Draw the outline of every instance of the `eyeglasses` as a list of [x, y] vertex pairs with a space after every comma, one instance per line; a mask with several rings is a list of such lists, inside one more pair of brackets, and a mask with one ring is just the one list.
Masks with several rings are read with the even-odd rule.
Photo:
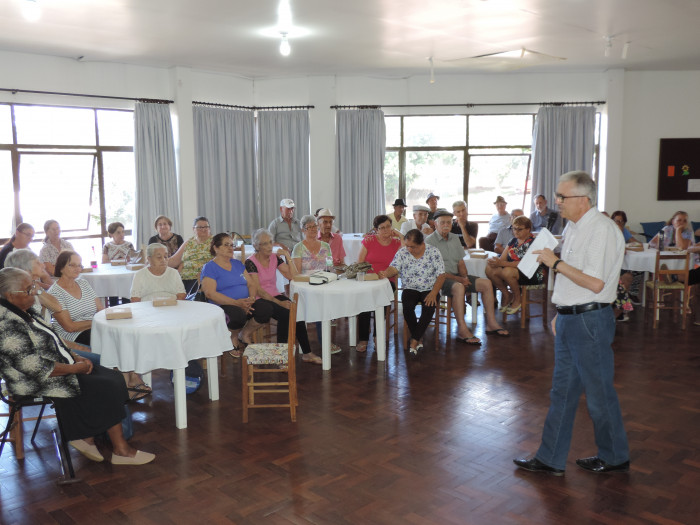
[[210, 226], [208, 225], [206, 226], [196, 226], [195, 229], [200, 230], [205, 230], [210, 229]]
[[33, 283], [32, 285], [25, 290], [13, 291], [9, 293], [18, 294], [24, 294], [28, 296], [37, 294], [38, 292], [38, 287], [36, 283]]
[[311, 226], [308, 226], [304, 228], [305, 230], [310, 231], [318, 230], [318, 227], [315, 225]]
[[78, 264], [70, 263], [66, 265], [71, 268], [78, 268], [82, 270], [85, 267], [81, 264]]
[[563, 202], [567, 199], [573, 198], [588, 197], [587, 195], [573, 195], [567, 196], [560, 194], [556, 193], [558, 194], [555, 194], [555, 200], [558, 201]]
[[232, 243], [223, 243], [222, 242], [221, 247], [233, 248], [234, 246], [234, 244]]
[[390, 225], [382, 225], [384, 226], [380, 226], [376, 229], [381, 230], [391, 230], [392, 228], [392, 226]]
[[516, 232], [523, 231], [523, 230], [527, 230], [529, 228], [521, 227], [512, 227], [512, 230]]

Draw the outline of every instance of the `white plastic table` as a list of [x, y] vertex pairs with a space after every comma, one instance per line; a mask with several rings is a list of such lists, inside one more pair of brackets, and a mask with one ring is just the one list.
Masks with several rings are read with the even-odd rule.
[[384, 321], [384, 307], [389, 305], [394, 298], [394, 294], [388, 279], [359, 282], [355, 280], [340, 279], [326, 284], [315, 286], [305, 282], [291, 282], [291, 295], [298, 293], [297, 321], [322, 322], [322, 370], [331, 370], [331, 332], [330, 328], [331, 320], [345, 317], [349, 317], [349, 346], [356, 346], [356, 317], [360, 312], [374, 311], [376, 322], [377, 361], [386, 361], [386, 327]]
[[189, 301], [177, 301], [177, 306], [154, 307], [150, 301], [128, 304], [132, 312], [132, 319], [106, 320], [105, 310], [98, 312], [93, 319], [91, 337], [92, 351], [101, 355], [101, 366], [145, 374], [144, 380], [150, 384], [150, 372], [155, 369], [173, 370], [176, 428], [187, 428], [185, 371], [188, 361], [199, 358], [207, 358], [209, 395], [212, 401], [219, 399], [218, 370], [217, 357], [232, 347], [224, 312], [220, 307], [209, 303]]
[[113, 266], [109, 263], [104, 264], [99, 264], [98, 267], [91, 272], [81, 274], [80, 278], [85, 279], [91, 286], [98, 297], [122, 297], [129, 298], [130, 296], [132, 283], [135, 275], [138, 270], [128, 270], [125, 265]]

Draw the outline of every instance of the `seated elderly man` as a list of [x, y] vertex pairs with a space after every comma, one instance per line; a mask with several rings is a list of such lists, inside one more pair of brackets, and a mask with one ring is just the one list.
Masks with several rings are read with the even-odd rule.
[[440, 208], [435, 214], [437, 231], [427, 237], [425, 242], [437, 248], [442, 256], [445, 267], [446, 278], [441, 293], [452, 298], [452, 307], [458, 327], [458, 340], [467, 344], [480, 345], [481, 341], [471, 333], [464, 320], [465, 310], [465, 295], [478, 292], [482, 295], [487, 325], [486, 333], [502, 336], [509, 336], [508, 332], [499, 325], [495, 317], [493, 289], [489, 280], [481, 278], [474, 279], [468, 276], [464, 259], [464, 251], [456, 235], [450, 232], [452, 225], [452, 214], [446, 210]]
[[429, 207], [428, 218], [428, 223], [433, 230], [435, 229], [434, 216], [435, 213], [438, 209], [438, 203], [440, 196], [430, 191], [426, 199], [426, 203]]
[[475, 248], [477, 240], [476, 238], [478, 234], [478, 223], [467, 220], [467, 203], [463, 200], [458, 200], [453, 203], [454, 220], [452, 224], [451, 233], [452, 233], [458, 236], [461, 244], [464, 248]]
[[534, 203], [536, 210], [531, 213], [530, 217], [533, 227], [533, 232], [538, 232], [543, 228], [547, 228], [553, 235], [557, 235], [561, 234], [563, 227], [563, 220], [561, 216], [558, 212], [547, 207], [547, 201], [544, 195], [540, 194], [535, 197]]
[[428, 223], [428, 214], [430, 210], [427, 206], [421, 205], [413, 205], [413, 219], [410, 219], [401, 225], [400, 233], [405, 236], [411, 229], [417, 229], [425, 235], [432, 234], [433, 230]]
[[511, 223], [508, 227], [503, 228], [499, 231], [495, 241], [494, 251], [499, 254], [501, 254], [510, 241], [515, 237], [512, 230], [512, 224], [515, 219], [519, 216], [525, 215], [522, 209], [513, 209], [511, 215]]
[[146, 254], [149, 265], [136, 273], [132, 282], [131, 297], [131, 302], [148, 301], [159, 298], [175, 298], [183, 301], [186, 297], [185, 288], [179, 273], [175, 269], [168, 267], [167, 247], [159, 243], [150, 243], [146, 249]]
[[506, 210], [507, 203], [503, 197], [499, 195], [494, 203], [496, 207], [497, 213], [492, 216], [489, 221], [489, 228], [487, 236], [479, 238], [479, 247], [488, 251], [493, 251], [496, 237], [501, 229], [510, 225], [510, 215]]
[[284, 247], [291, 252], [296, 244], [302, 240], [302, 235], [301, 226], [299, 220], [294, 219], [295, 204], [292, 199], [287, 198], [280, 200], [280, 216], [273, 220], [267, 228], [273, 237], [273, 241], [276, 246]]
[[343, 244], [342, 237], [342, 233], [333, 233], [333, 225], [335, 217], [331, 211], [326, 208], [322, 208], [317, 212], [318, 234], [317, 239], [330, 245], [334, 266], [340, 266], [345, 264], [345, 259], [346, 253]]
[[396, 198], [393, 204], [394, 212], [389, 214], [388, 215], [392, 223], [392, 228], [398, 231], [400, 231], [403, 224], [409, 220], [404, 216], [404, 212], [406, 208], [406, 204], [403, 198]]

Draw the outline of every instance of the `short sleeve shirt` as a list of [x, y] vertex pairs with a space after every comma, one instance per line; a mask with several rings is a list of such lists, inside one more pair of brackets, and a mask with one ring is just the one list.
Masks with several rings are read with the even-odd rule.
[[63, 239], [59, 239], [60, 245], [60, 249], [57, 249], [54, 245], [49, 242], [45, 242], [40, 250], [39, 259], [41, 263], [46, 263], [55, 264], [57, 258], [60, 252], [69, 250], [74, 252], [74, 249], [71, 243]]
[[498, 214], [494, 214], [489, 221], [489, 233], [498, 233], [501, 228], [509, 226], [511, 222], [511, 217], [509, 213], [502, 215]]
[[247, 283], [244, 275], [245, 269], [244, 264], [240, 261], [236, 259], [230, 259], [231, 265], [231, 271], [220, 266], [213, 260], [206, 263], [203, 267], [201, 273], [201, 278], [212, 278], [216, 283], [216, 291], [232, 299], [238, 299], [247, 298], [249, 294]]
[[194, 237], [186, 241], [182, 259], [183, 268], [180, 273], [183, 280], [189, 280], [198, 279], [201, 270], [205, 263], [211, 261], [213, 257], [210, 252], [210, 248], [212, 237], [210, 237], [203, 243], [197, 243]]
[[[97, 311], [96, 301], [97, 297], [93, 289], [87, 281], [79, 278], [75, 281], [79, 285], [81, 292], [81, 298], [76, 298], [64, 289], [56, 282], [49, 288], [48, 293], [56, 297], [63, 308], [69, 313], [71, 320], [75, 322], [82, 321], [92, 320]], [[57, 334], [62, 338], [73, 342], [81, 332], [68, 332], [54, 319], [53, 327]]]
[[150, 301], [156, 298], [160, 298], [164, 297], [171, 298], [175, 298], [178, 294], [185, 293], [185, 288], [179, 273], [174, 269], [168, 267], [163, 275], [157, 276], [152, 273], [148, 268], [144, 268], [136, 272], [132, 285], [130, 297], [139, 297], [142, 301]]
[[285, 221], [280, 217], [278, 217], [269, 224], [268, 228], [273, 238], [273, 242], [282, 244], [291, 250], [295, 247], [296, 243], [301, 242], [303, 238], [300, 223], [298, 219], [292, 219], [291, 225]]
[[103, 252], [104, 255], [107, 255], [110, 261], [114, 260], [125, 259], [130, 252], [131, 251], [135, 251], [132, 243], [128, 242], [123, 243], [118, 245], [112, 242], [109, 242], [104, 245]]
[[325, 271], [326, 267], [326, 260], [332, 253], [329, 244], [321, 241], [321, 247], [318, 253], [314, 254], [310, 252], [303, 242], [300, 242], [295, 245], [291, 255], [293, 259], [300, 258], [302, 262], [302, 273], [308, 274], [317, 271]]
[[163, 245], [167, 248], [168, 257], [170, 257], [184, 244], [184, 240], [181, 236], [177, 234], [173, 234], [167, 241], [160, 238], [158, 234], [149, 239], [149, 244], [153, 244], [158, 243]]
[[[504, 251], [507, 253], [507, 260], [510, 262], [519, 262], [525, 255], [530, 246], [534, 240], [534, 236], [529, 236], [522, 244], [518, 245], [518, 239], [516, 238], [511, 239]], [[532, 278], [542, 282], [544, 275], [544, 269], [541, 263]]]
[[404, 288], [416, 290], [420, 292], [429, 291], [434, 287], [437, 277], [446, 272], [442, 258], [438, 249], [431, 245], [426, 244], [424, 253], [419, 259], [410, 254], [406, 248], [402, 247], [396, 254], [390, 265], [399, 271], [402, 283]]
[[[461, 228], [457, 221], [453, 221], [452, 226], [451, 232], [459, 237], [460, 244], [464, 247], [468, 247], [463, 237], [463, 233]], [[476, 238], [478, 234], [478, 223], [471, 221], [467, 221], [466, 226], [467, 233], [472, 237]]]
[[445, 272], [450, 274], [457, 275], [459, 262], [464, 258], [464, 250], [459, 240], [458, 236], [452, 233], [448, 233], [447, 240], [437, 232], [435, 232], [426, 237], [425, 242], [433, 246], [439, 250], [443, 260]]
[[[328, 243], [330, 247], [334, 265], [342, 265], [346, 254], [342, 240], [342, 234], [338, 233], [331, 233], [331, 239], [330, 243]], [[320, 231], [317, 238], [320, 240]]]

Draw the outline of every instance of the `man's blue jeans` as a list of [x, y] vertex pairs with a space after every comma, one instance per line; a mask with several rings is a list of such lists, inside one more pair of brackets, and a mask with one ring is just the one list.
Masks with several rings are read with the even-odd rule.
[[555, 364], [550, 395], [551, 403], [544, 427], [541, 445], [535, 456], [540, 461], [554, 468], [565, 469], [578, 402], [583, 391], [586, 395], [587, 408], [593, 422], [598, 457], [608, 464], [617, 465], [629, 460], [629, 449], [618, 399], [614, 386], [614, 358], [611, 346], [615, 331], [615, 322], [611, 307], [572, 315], [558, 315], [556, 321]]

